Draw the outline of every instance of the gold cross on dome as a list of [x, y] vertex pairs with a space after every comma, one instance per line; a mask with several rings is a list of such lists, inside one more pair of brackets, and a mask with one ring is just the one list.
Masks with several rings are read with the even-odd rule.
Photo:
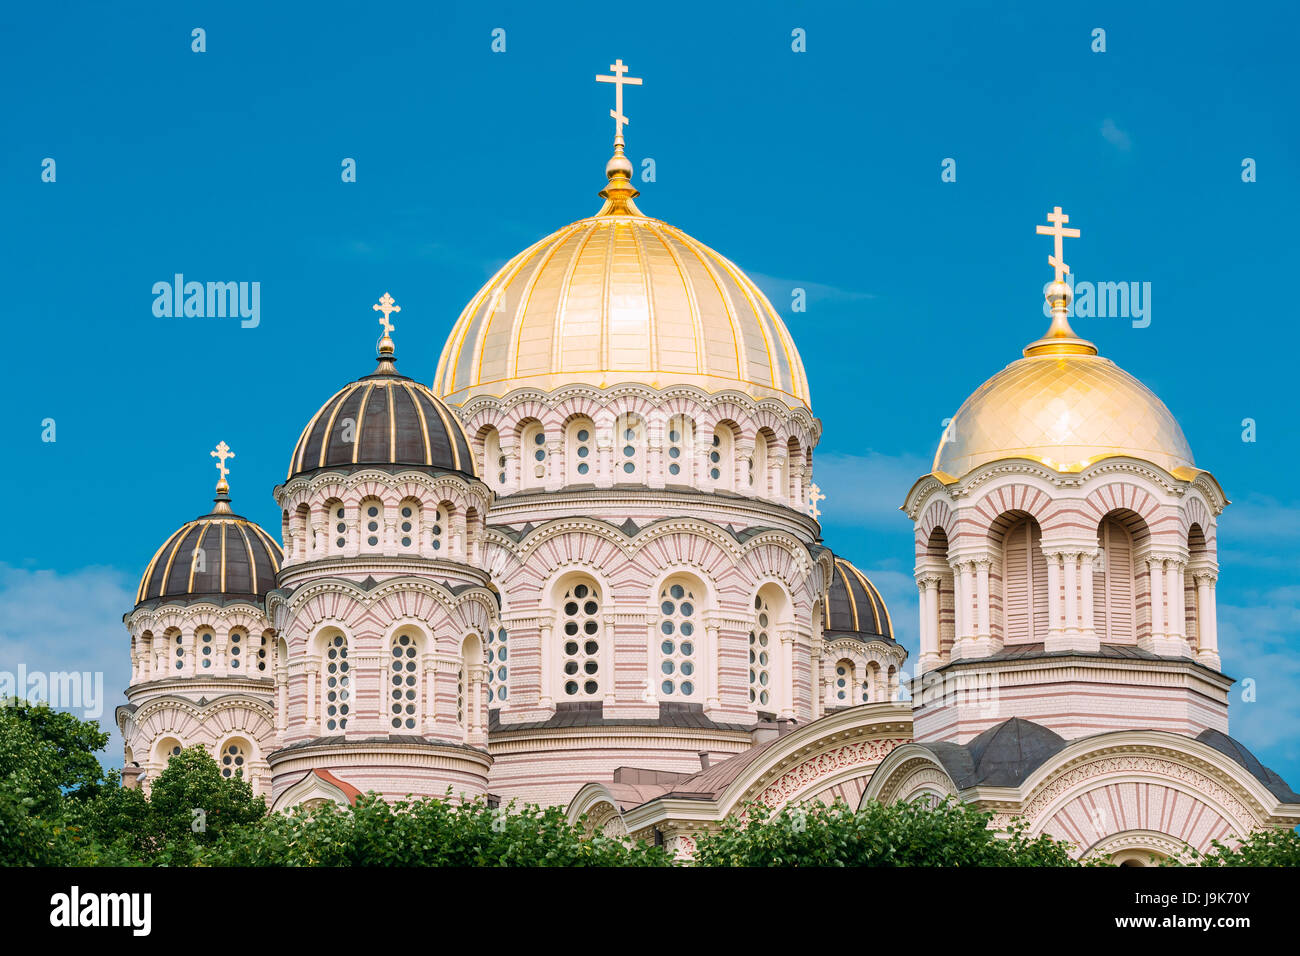
[[1037, 225], [1036, 230], [1037, 234], [1053, 236], [1055, 241], [1054, 255], [1049, 256], [1048, 262], [1056, 269], [1056, 282], [1062, 282], [1065, 274], [1069, 273], [1069, 266], [1063, 261], [1063, 237], [1076, 238], [1080, 236], [1080, 230], [1076, 228], [1064, 228], [1064, 224], [1069, 222], [1069, 215], [1063, 214], [1061, 206], [1055, 206], [1053, 212], [1049, 213], [1047, 217], [1052, 226]]
[[395, 304], [395, 301], [389, 293], [385, 292], [377, 304], [372, 305], [372, 310], [383, 313], [380, 322], [386, 334], [390, 333], [396, 328], [391, 323], [389, 317], [392, 312], [401, 312], [401, 307]]
[[229, 474], [229, 470], [225, 464], [227, 459], [235, 457], [235, 453], [233, 453], [225, 442], [221, 441], [216, 447], [216, 449], [210, 452], [210, 455], [218, 459], [216, 466], [218, 468], [221, 480], [225, 480]]
[[624, 76], [629, 68], [619, 59], [609, 67], [614, 75], [610, 76], [596, 75], [596, 82], [614, 83], [616, 92], [616, 107], [609, 112], [616, 124], [616, 139], [621, 137], [623, 126], [628, 124], [629, 120], [623, 113], [623, 85], [642, 85], [642, 78]]

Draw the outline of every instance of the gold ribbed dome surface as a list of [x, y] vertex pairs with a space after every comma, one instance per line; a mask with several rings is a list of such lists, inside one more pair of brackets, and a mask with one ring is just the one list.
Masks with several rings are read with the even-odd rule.
[[1086, 351], [1055, 351], [1037, 344], [1026, 350], [1029, 354], [997, 373], [972, 394], [954, 416], [944, 434], [934, 460], [933, 473], [946, 480], [958, 479], [983, 464], [1001, 459], [1028, 458], [1059, 472], [1076, 472], [1095, 461], [1109, 457], [1126, 456], [1151, 462], [1180, 478], [1180, 469], [1194, 469], [1192, 452], [1178, 422], [1152, 391], [1111, 361]]
[[734, 263], [675, 227], [642, 215], [631, 200], [636, 193], [617, 165], [621, 153], [610, 163], [606, 205], [597, 215], [568, 225], [513, 257], [465, 307], [443, 350], [434, 384], [436, 392], [457, 405], [477, 395], [501, 396], [524, 385], [549, 390], [576, 383], [605, 387], [629, 381], [657, 387], [689, 383], [710, 392], [737, 390], [759, 399], [774, 397], [791, 406], [809, 406], [809, 392], [803, 365], [788, 330], [762, 292]]

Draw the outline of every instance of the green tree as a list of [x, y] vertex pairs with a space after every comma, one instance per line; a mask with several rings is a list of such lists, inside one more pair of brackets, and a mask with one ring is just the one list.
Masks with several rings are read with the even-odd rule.
[[262, 821], [268, 811], [263, 797], [255, 797], [249, 784], [237, 777], [223, 777], [214, 759], [200, 746], [193, 746], [170, 758], [167, 766], [151, 784], [148, 799], [140, 789], [105, 788], [103, 792], [70, 815], [69, 823], [81, 839], [88, 863], [182, 865], [196, 861], [202, 848], [219, 843], [230, 830]]
[[12, 698], [0, 702], [0, 865], [64, 865], [78, 861], [77, 839], [62, 826], [69, 806], [83, 804], [103, 792], [102, 771], [93, 752], [105, 746], [109, 737], [93, 722], [82, 721], [71, 715], [53, 710], [44, 704], [33, 704]]
[[1165, 860], [1164, 865], [1193, 865], [1223, 867], [1300, 867], [1300, 834], [1293, 829], [1268, 828], [1254, 831], [1238, 844], [1230, 846], [1216, 840], [1212, 841], [1210, 850], [1202, 852], [1188, 846], [1181, 855]]
[[1077, 866], [1066, 845], [1047, 836], [1029, 837], [1022, 825], [1000, 834], [988, 828], [989, 815], [951, 800], [932, 807], [918, 801], [886, 805], [874, 801], [856, 811], [841, 803], [791, 806], [775, 814], [764, 805], [748, 805], [742, 817], [728, 818], [719, 830], [698, 840], [695, 862], [702, 866]]
[[273, 814], [255, 826], [241, 827], [201, 851], [200, 863], [219, 866], [665, 866], [672, 862], [662, 848], [600, 835], [587, 836], [581, 825], [570, 824], [561, 808], [529, 806], [494, 809], [479, 801], [456, 804], [449, 800], [426, 798], [389, 804], [374, 794], [366, 794], [349, 808], [327, 803], [309, 810], [300, 808], [286, 814]]

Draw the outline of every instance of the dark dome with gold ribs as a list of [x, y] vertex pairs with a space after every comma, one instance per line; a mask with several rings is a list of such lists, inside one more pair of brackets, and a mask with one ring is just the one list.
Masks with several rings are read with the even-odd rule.
[[[345, 386], [326, 402], [303, 429], [294, 451], [286, 480], [323, 469], [352, 471], [367, 467], [423, 467], [475, 476], [474, 461], [469, 442], [458, 420], [428, 387], [396, 371], [392, 338], [385, 334], [379, 344], [379, 365], [375, 372]], [[388, 300], [390, 311], [401, 311]]]
[[828, 641], [837, 637], [853, 637], [864, 640], [883, 638], [892, 641], [894, 637], [890, 615], [881, 594], [863, 573], [846, 560], [835, 556], [833, 574], [827, 599], [827, 616], [823, 634]]
[[203, 599], [224, 603], [237, 600], [260, 603], [268, 591], [275, 587], [275, 578], [283, 559], [281, 549], [259, 525], [229, 511], [229, 496], [219, 492], [215, 511], [185, 524], [170, 536], [158, 550], [142, 575], [135, 604], [188, 602]]

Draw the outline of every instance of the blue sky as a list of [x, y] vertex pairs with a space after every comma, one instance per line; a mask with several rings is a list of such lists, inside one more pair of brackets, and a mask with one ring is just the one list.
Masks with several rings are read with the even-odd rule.
[[[277, 530], [273, 497], [300, 427], [336, 386], [369, 370], [377, 330], [369, 306], [386, 289], [403, 305], [396, 335], [401, 369], [427, 382], [460, 308], [513, 252], [597, 207], [611, 133], [609, 87], [592, 81], [620, 56], [646, 84], [627, 93], [629, 156], [656, 160], [657, 182], [640, 184], [642, 210], [682, 227], [750, 271], [785, 317], [802, 352], [825, 435], [816, 455], [827, 542], [869, 571], [887, 595], [904, 643], [916, 645], [910, 525], [897, 509], [912, 481], [927, 469], [945, 417], [1046, 326], [1040, 306], [1048, 243], [1033, 231], [1059, 203], [1084, 233], [1066, 248], [1079, 279], [1151, 282], [1151, 325], [1135, 329], [1127, 319], [1078, 319], [1075, 328], [1157, 392], [1179, 418], [1197, 456], [1235, 500], [1220, 522], [1220, 633], [1227, 672], [1257, 682], [1256, 701], [1233, 700], [1232, 732], [1300, 787], [1300, 671], [1294, 648], [1300, 613], [1294, 542], [1300, 534], [1290, 309], [1300, 196], [1294, 72], [1284, 38], [1300, 26], [1289, 4], [1257, 4], [1239, 15], [1183, 4], [1176, 15], [1126, 4], [1053, 5], [754, 3], [725, 8], [669, 3], [630, 7], [505, 4], [228, 4], [7, 6], [0, 14], [0, 75], [6, 134], [0, 149], [0, 270], [10, 311], [3, 345], [6, 532], [0, 559], [0, 667], [104, 669], [108, 717], [127, 676], [123, 614], [151, 552], [181, 522], [207, 510], [215, 474], [208, 451], [221, 438], [237, 450], [231, 477], [237, 510]], [[155, 318], [151, 286], [179, 272], [192, 279], [261, 282], [261, 321]], [[809, 290], [807, 312], [790, 312], [793, 287]], [[342, 158], [357, 160], [357, 183], [340, 182]], [[191, 52], [192, 28], [206, 29], [207, 53]], [[957, 182], [940, 182], [940, 163], [955, 158]], [[791, 52], [792, 29], [806, 30], [807, 53]], [[490, 51], [492, 29], [506, 30], [506, 53]], [[1241, 420], [1257, 420], [1257, 442], [1243, 443]], [[1241, 182], [1245, 157], [1257, 161], [1258, 182]], [[56, 419], [57, 442], [40, 441], [44, 418]], [[56, 160], [56, 183], [40, 181], [44, 158]], [[1106, 29], [1106, 53], [1091, 52], [1096, 27]]]

